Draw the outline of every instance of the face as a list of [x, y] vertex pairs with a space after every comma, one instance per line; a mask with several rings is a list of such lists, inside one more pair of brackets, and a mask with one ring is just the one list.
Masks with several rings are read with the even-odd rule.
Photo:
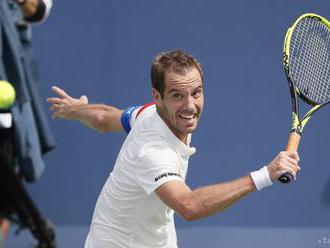
[[158, 112], [159, 114], [167, 125], [172, 131], [181, 141], [186, 142], [187, 136], [196, 129], [198, 121], [202, 113], [204, 100], [203, 91], [202, 79], [199, 72], [196, 68], [192, 68], [183, 75], [177, 74], [171, 71], [165, 73], [165, 89], [163, 99], [157, 90], [153, 88], [153, 97], [157, 106]]

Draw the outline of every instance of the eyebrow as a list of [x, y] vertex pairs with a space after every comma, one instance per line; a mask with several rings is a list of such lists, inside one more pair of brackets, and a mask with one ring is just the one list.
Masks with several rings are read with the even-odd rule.
[[[173, 92], [180, 92], [180, 90], [176, 89], [172, 89], [170, 90], [169, 90], [168, 94], [169, 92], [169, 94]], [[200, 85], [196, 88], [193, 90], [195, 91], [203, 88], [203, 85], [202, 84]]]

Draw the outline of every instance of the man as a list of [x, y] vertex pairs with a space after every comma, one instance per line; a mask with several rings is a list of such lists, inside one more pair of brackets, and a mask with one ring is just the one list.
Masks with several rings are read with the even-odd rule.
[[90, 104], [84, 95], [79, 99], [74, 99], [57, 87], [52, 88], [60, 97], [49, 98], [54, 118], [59, 118], [77, 120], [90, 127], [102, 132], [125, 130], [129, 133], [117, 158], [114, 168], [105, 184], [97, 201], [89, 233], [84, 248], [126, 247], [143, 248], [154, 247], [173, 248], [177, 247], [177, 242], [173, 217], [174, 211], [188, 221], [199, 219], [216, 213], [228, 207], [246, 195], [256, 190], [270, 185], [275, 181], [285, 172], [289, 172], [296, 176], [298, 169], [298, 153], [282, 152], [267, 166], [246, 176], [233, 181], [191, 190], [185, 183], [189, 157], [195, 153], [195, 148], [190, 147], [191, 134], [196, 128], [202, 112], [204, 99], [203, 92], [203, 78], [201, 66], [196, 59], [181, 50], [176, 50], [159, 54], [153, 62], [151, 70], [152, 94], [155, 103], [139, 107], [135, 107], [122, 111], [111, 106]]

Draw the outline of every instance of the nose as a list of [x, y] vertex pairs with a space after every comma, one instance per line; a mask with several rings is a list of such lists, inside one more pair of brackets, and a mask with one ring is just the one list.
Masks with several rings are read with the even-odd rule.
[[195, 105], [195, 100], [192, 96], [188, 95], [186, 99], [186, 105], [188, 109], [194, 109]]

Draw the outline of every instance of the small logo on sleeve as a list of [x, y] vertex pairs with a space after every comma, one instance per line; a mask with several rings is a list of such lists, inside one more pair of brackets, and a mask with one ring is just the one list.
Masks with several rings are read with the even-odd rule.
[[181, 175], [177, 173], [169, 172], [168, 173], [164, 173], [158, 176], [154, 179], [155, 181], [156, 182], [161, 179], [165, 177], [175, 176], [180, 177], [181, 177]]

